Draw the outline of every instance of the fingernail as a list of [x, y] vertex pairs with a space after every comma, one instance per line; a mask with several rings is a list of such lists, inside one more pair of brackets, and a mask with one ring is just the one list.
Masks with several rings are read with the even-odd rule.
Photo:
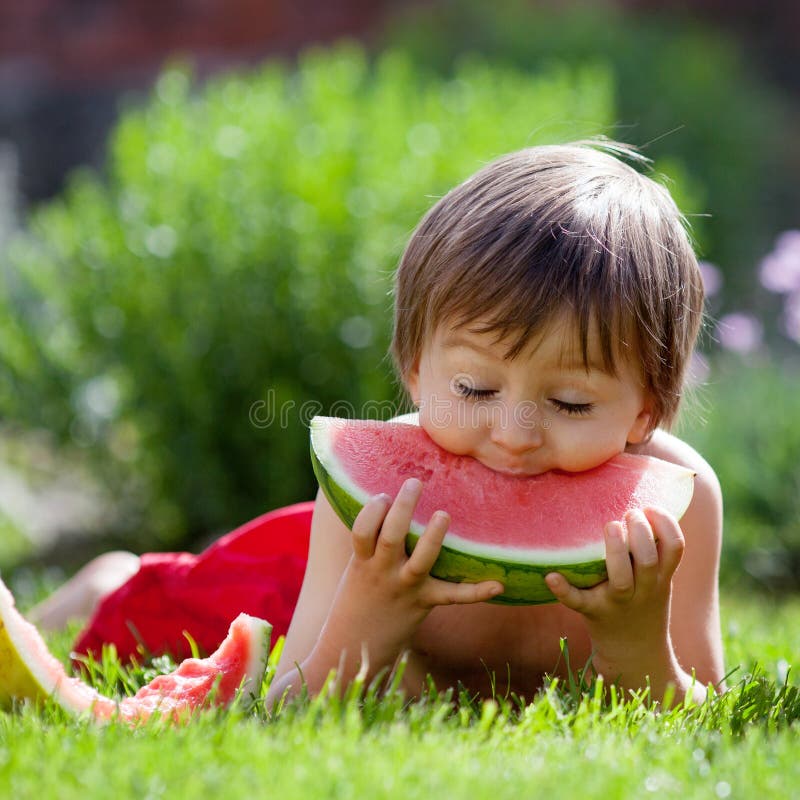
[[385, 493], [381, 493], [374, 496], [373, 500], [381, 502], [385, 504], [391, 502], [391, 497]]
[[436, 522], [444, 524], [445, 523], [449, 523], [451, 517], [446, 512], [441, 510], [437, 510], [433, 516]]
[[403, 492], [410, 494], [417, 492], [421, 487], [421, 482], [416, 478], [410, 478], [405, 481], [403, 488]]

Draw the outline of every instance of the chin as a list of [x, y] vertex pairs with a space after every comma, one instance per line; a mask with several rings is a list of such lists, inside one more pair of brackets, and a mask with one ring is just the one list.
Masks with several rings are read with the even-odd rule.
[[512, 477], [533, 477], [542, 473], [544, 471], [534, 470], [514, 469], [498, 468], [494, 468], [493, 471]]
[[590, 470], [600, 466], [615, 456], [621, 454], [622, 450], [615, 451], [599, 455], [597, 458], [580, 460], [580, 462], [570, 463], [558, 468], [561, 470], [559, 471], [576, 473]]

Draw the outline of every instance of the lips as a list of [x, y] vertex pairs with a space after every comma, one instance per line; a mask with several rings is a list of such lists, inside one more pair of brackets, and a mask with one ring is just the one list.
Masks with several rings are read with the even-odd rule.
[[497, 473], [514, 477], [530, 477], [541, 474], [549, 468], [540, 463], [535, 465], [531, 463], [532, 459], [515, 458], [511, 459], [508, 453], [491, 452], [486, 456], [474, 451], [469, 454], [490, 470]]

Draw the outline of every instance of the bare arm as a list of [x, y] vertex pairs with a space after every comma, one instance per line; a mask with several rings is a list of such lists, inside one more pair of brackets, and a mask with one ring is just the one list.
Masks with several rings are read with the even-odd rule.
[[587, 591], [571, 587], [562, 576], [548, 576], [548, 584], [561, 602], [585, 616], [592, 639], [595, 667], [609, 679], [618, 680], [627, 688], [642, 688], [649, 679], [653, 699], [662, 700], [669, 684], [674, 685], [676, 702], [691, 694], [696, 701], [705, 698], [707, 683], [722, 689], [723, 665], [717, 588], [721, 527], [721, 495], [714, 472], [692, 448], [660, 430], [641, 452], [686, 466], [697, 473], [694, 497], [680, 524], [670, 515], [656, 509], [626, 514], [626, 527], [614, 522], [606, 527], [606, 558], [609, 580]]
[[691, 505], [680, 522], [685, 537], [685, 553], [674, 576], [670, 615], [670, 633], [677, 659], [683, 670], [690, 674], [694, 672], [698, 683], [704, 686], [712, 683], [718, 690], [723, 690], [724, 665], [720, 625], [718, 579], [722, 532], [722, 497], [718, 479], [709, 465], [689, 448], [681, 447], [678, 442], [670, 459], [696, 470], [695, 489]]
[[312, 693], [320, 689], [328, 674], [338, 664], [311, 657], [332, 604], [339, 582], [352, 554], [351, 533], [335, 513], [321, 490], [317, 494], [311, 528], [308, 563], [302, 587], [280, 659], [267, 698], [270, 707], [289, 690], [289, 696], [299, 693], [304, 679]]
[[496, 580], [477, 583], [449, 583], [430, 577], [430, 570], [439, 554], [450, 518], [445, 512], [433, 513], [411, 555], [406, 554], [405, 543], [422, 486], [419, 480], [407, 479], [394, 500], [383, 494], [370, 499], [355, 518], [352, 533], [342, 525], [323, 496], [318, 494], [312, 525], [309, 561], [296, 611], [287, 636], [286, 645], [267, 699], [270, 706], [286, 692], [297, 694], [304, 682], [311, 694], [318, 692], [332, 669], [338, 669], [339, 685], [347, 685], [363, 666], [367, 680], [394, 663], [432, 608], [438, 605], [477, 603], [498, 595], [504, 588]]

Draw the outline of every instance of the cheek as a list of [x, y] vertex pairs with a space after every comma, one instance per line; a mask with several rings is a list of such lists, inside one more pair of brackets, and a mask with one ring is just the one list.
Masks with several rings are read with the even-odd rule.
[[451, 453], [458, 455], [467, 455], [472, 453], [479, 436], [479, 431], [458, 424], [455, 414], [449, 416], [438, 414], [435, 419], [423, 408], [420, 412], [420, 425], [437, 445]]
[[625, 437], [612, 427], [602, 423], [592, 424], [579, 423], [565, 426], [559, 431], [554, 430], [555, 424], [551, 430], [551, 441], [557, 450], [557, 460], [559, 467], [568, 471], [583, 471], [595, 467], [614, 456], [624, 451], [626, 444]]

